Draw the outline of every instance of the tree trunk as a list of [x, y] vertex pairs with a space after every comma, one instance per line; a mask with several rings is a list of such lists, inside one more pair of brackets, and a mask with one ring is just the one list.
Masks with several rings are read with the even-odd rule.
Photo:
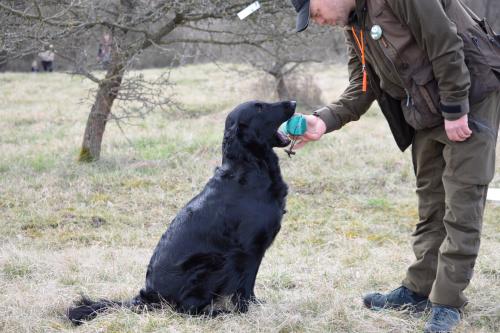
[[123, 77], [124, 65], [120, 62], [112, 62], [104, 80], [99, 85], [95, 100], [88, 118], [84, 135], [82, 146], [79, 157], [79, 162], [90, 162], [98, 160], [100, 157], [101, 145], [106, 125], [110, 115], [113, 103], [120, 89]]
[[4, 50], [0, 50], [0, 71], [3, 71], [4, 67], [6, 67], [7, 63], [7, 57], [8, 55], [6, 51]]
[[286, 64], [287, 63], [280, 62], [276, 62], [268, 71], [267, 69], [267, 73], [273, 76], [277, 84], [276, 87], [276, 91], [279, 99], [282, 100], [289, 100], [289, 92], [285, 82], [283, 70]]
[[281, 76], [276, 77], [277, 83], [277, 90], [278, 96], [280, 101], [290, 100], [290, 94], [285, 82], [284, 76], [280, 75]]

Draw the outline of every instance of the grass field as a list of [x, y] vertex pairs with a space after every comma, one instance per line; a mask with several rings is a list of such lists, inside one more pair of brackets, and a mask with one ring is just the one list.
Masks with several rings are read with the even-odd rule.
[[[283, 175], [290, 188], [282, 229], [263, 261], [256, 283], [256, 295], [266, 303], [252, 306], [247, 314], [222, 316], [211, 320], [179, 315], [168, 309], [140, 314], [125, 310], [115, 310], [75, 329], [64, 318], [64, 311], [81, 292], [95, 298], [128, 299], [143, 286], [147, 263], [156, 243], [178, 210], [203, 187], [220, 161], [220, 146], [225, 115], [238, 103], [255, 98], [264, 91], [259, 85], [262, 79], [259, 75], [246, 76], [229, 70], [232, 66], [199, 65], [172, 71], [177, 99], [184, 104], [185, 112], [157, 113], [124, 128], [130, 143], [112, 122], [105, 133], [101, 160], [93, 164], [80, 164], [76, 162], [90, 105], [89, 101], [82, 101], [88, 93], [89, 82], [62, 74], [0, 74], [0, 308], [0, 332], [420, 332], [426, 319], [395, 312], [371, 312], [363, 308], [360, 297], [366, 292], [375, 290], [386, 291], [398, 286], [413, 256], [410, 245], [410, 235], [417, 221], [416, 200], [410, 154], [399, 152], [382, 117], [375, 107], [359, 121], [308, 146], [291, 159], [279, 150]], [[458, 332], [500, 332], [500, 205], [488, 203], [484, 224], [481, 250], [473, 280], [467, 291], [470, 301]], [[315, 78], [327, 101], [338, 95], [347, 81], [345, 69], [333, 66], [319, 71]], [[497, 175], [492, 186], [500, 187], [500, 164], [497, 157]], [[146, 71], [145, 75], [156, 76], [160, 71]]]

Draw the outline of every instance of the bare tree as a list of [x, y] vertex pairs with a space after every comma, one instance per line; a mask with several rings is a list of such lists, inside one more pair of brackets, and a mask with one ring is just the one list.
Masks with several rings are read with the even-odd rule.
[[[73, 64], [73, 73], [83, 75], [95, 83], [97, 87], [84, 134], [79, 161], [93, 161], [99, 159], [103, 135], [108, 121], [112, 119], [121, 119], [111, 111], [116, 99], [130, 100], [138, 101], [142, 104], [136, 116], [142, 116], [145, 110], [150, 110], [155, 107], [168, 105], [172, 103], [171, 99], [153, 91], [160, 84], [168, 83], [168, 77], [158, 82], [146, 83], [140, 75], [132, 78], [126, 76], [127, 71], [133, 67], [133, 63], [144, 50], [154, 48], [168, 52], [173, 50], [164, 46], [172, 32], [183, 27], [192, 29], [219, 21], [226, 21], [249, 3], [244, 0], [155, 0], [151, 1], [143, 0], [35, 0], [31, 1], [3, 0], [0, 4], [0, 17], [2, 21], [2, 51], [4, 58], [21, 56], [35, 53], [45, 45], [54, 44], [57, 56]], [[104, 31], [112, 37], [111, 58], [103, 78], [94, 72], [100, 65], [92, 55], [82, 46], [84, 41], [90, 39], [98, 40]], [[276, 12], [285, 6], [286, 1], [260, 0], [264, 12]], [[250, 39], [243, 36], [235, 36], [240, 43], [256, 44], [260, 42], [254, 38]]]
[[180, 34], [164, 40], [161, 45], [167, 47], [190, 44], [207, 45], [206, 49], [213, 50], [215, 46], [231, 50], [232, 60], [248, 63], [255, 69], [265, 72], [276, 80], [275, 88], [277, 96], [283, 100], [291, 98], [288, 78], [305, 64], [315, 62], [323, 62], [336, 59], [345, 52], [344, 38], [340, 29], [332, 32], [331, 28], [322, 28], [318, 26], [311, 26], [306, 33], [299, 34], [295, 33], [295, 14], [290, 5], [285, 1], [286, 7], [274, 12], [266, 11], [258, 12], [243, 21], [228, 20], [215, 22], [211, 21], [185, 25], [179, 29]]
[[[288, 78], [305, 64], [312, 63], [322, 63], [326, 61], [335, 59], [345, 52], [344, 39], [340, 29], [333, 32], [331, 28], [324, 28], [314, 25], [308, 28], [307, 33], [297, 34], [294, 29], [295, 20], [291, 20], [290, 16], [280, 12], [278, 15], [257, 17], [255, 21], [248, 21], [247, 31], [257, 31], [264, 36], [268, 37], [266, 41], [257, 45], [252, 45], [242, 48], [242, 57], [254, 66], [273, 77], [276, 83], [276, 92], [281, 101], [296, 97], [291, 95], [291, 86], [294, 82], [289, 82]], [[254, 48], [256, 52], [248, 52], [250, 48]]]

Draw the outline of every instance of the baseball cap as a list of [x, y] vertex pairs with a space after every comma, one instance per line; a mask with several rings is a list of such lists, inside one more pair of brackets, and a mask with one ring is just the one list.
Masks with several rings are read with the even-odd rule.
[[310, 1], [308, 0], [291, 0], [296, 12], [298, 13], [296, 21], [296, 32], [300, 32], [304, 30], [308, 27], [309, 22], [310, 10]]

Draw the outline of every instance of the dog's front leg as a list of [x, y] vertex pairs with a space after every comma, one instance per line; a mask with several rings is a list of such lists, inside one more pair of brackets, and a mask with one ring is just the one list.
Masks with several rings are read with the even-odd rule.
[[247, 264], [248, 269], [243, 273], [244, 276], [239, 287], [236, 292], [233, 296], [232, 301], [236, 306], [238, 311], [243, 313], [247, 311], [250, 303], [261, 303], [256, 297], [254, 291], [255, 284], [256, 278], [258, 271], [262, 258], [258, 260]]
[[236, 306], [236, 310], [241, 313], [244, 313], [248, 311], [249, 304], [255, 297], [253, 290], [254, 285], [255, 281], [255, 274], [251, 274], [254, 272], [243, 272], [244, 276], [240, 285], [235, 293], [233, 294], [232, 299], [233, 304]]
[[238, 289], [236, 293], [232, 295], [232, 301], [233, 303], [236, 307], [236, 311], [240, 313], [246, 313], [248, 310], [250, 299], [250, 293], [241, 288], [242, 289]]

